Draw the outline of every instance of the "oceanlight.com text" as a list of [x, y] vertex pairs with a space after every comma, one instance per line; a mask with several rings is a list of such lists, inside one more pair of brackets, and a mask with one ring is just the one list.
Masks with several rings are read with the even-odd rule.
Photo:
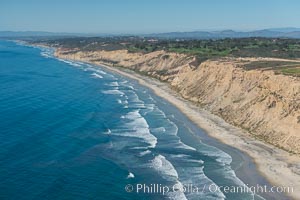
[[134, 185], [130, 184], [125, 186], [125, 192], [132, 192], [140, 194], [160, 194], [165, 195], [170, 192], [194, 193], [198, 194], [209, 193], [219, 193], [221, 192], [225, 194], [228, 193], [247, 193], [254, 194], [261, 193], [259, 194], [266, 193], [292, 193], [294, 190], [294, 188], [290, 186], [276, 186], [258, 185], [250, 186], [246, 184], [238, 186], [219, 186], [215, 184], [206, 184], [199, 186], [191, 184], [184, 185], [179, 183], [175, 184], [171, 186], [160, 184], [155, 183], [151, 184], [143, 184], [139, 183]]

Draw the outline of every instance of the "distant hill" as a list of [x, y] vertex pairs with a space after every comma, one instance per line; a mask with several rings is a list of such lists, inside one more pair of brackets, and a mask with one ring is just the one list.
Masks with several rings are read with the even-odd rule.
[[212, 39], [231, 38], [235, 38], [256, 37], [279, 38], [300, 38], [300, 28], [280, 28], [276, 29], [268, 29], [252, 31], [245, 32], [239, 31], [230, 30], [216, 31], [210, 31], [212, 32], [204, 31], [182, 32], [159, 33], [155, 34], [148, 34], [144, 36], [146, 36], [162, 38], [167, 38], [172, 39], [176, 38], [181, 39]]
[[288, 27], [284, 28], [271, 28], [267, 30], [278, 32], [287, 32], [285, 33], [290, 32], [296, 32], [300, 31], [300, 28], [291, 27]]
[[[158, 33], [139, 35], [135, 35], [137, 36], [152, 37], [168, 39], [211, 39], [234, 38], [239, 38], [256, 37], [279, 38], [300, 38], [300, 28], [287, 27], [289, 28], [275, 28], [259, 30], [251, 31], [236, 31], [232, 30], [212, 31], [203, 31], [181, 32], [176, 32]], [[46, 37], [93, 37], [116, 36], [124, 36], [121, 34], [116, 35], [110, 34], [99, 34], [77, 33], [58, 33], [52, 32], [30, 31], [23, 31], [19, 32], [9, 31], [0, 31], [0, 38], [23, 38]]]
[[75, 34], [69, 33], [57, 33], [49, 32], [33, 31], [0, 31], [0, 37], [26, 37], [41, 36], [60, 36], [73, 35]]
[[34, 31], [0, 31], [0, 38], [7, 38], [11, 39], [18, 38], [26, 38], [26, 39], [39, 37], [40, 38], [55, 38], [78, 37], [89, 37], [104, 36], [108, 36], [108, 34], [96, 34], [78, 33], [68, 33], [60, 32], [62, 33], [56, 32], [52, 32]]

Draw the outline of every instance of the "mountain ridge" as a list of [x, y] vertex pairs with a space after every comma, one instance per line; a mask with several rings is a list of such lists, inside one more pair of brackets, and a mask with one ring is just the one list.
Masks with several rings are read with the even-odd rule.
[[142, 34], [115, 34], [93, 33], [76, 33], [58, 32], [36, 31], [0, 31], [0, 37], [10, 38], [27, 37], [88, 37], [94, 37], [117, 36], [133, 36], [152, 37], [164, 39], [212, 39], [235, 38], [257, 37], [278, 38], [300, 38], [300, 28], [288, 27], [286, 28], [275, 28], [265, 29], [250, 31], [237, 31], [230, 29], [223, 30], [217, 31], [191, 31], [175, 32], [177, 31], [171, 32], [158, 33]]

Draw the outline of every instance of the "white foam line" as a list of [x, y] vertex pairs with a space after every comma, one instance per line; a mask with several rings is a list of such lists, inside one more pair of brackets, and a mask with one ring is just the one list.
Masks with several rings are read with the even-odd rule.
[[103, 90], [102, 92], [103, 94], [118, 95], [122, 95], [120, 96], [126, 95], [124, 93], [118, 90]]
[[180, 165], [176, 166], [179, 168], [177, 170], [181, 172], [180, 180], [182, 184], [186, 185], [185, 186], [190, 184], [197, 185], [198, 188], [204, 188], [203, 193], [202, 194], [194, 193], [187, 193], [186, 196], [189, 199], [214, 199], [223, 200], [227, 197], [221, 192], [217, 191], [213, 193], [207, 188], [204, 186], [215, 184], [212, 180], [205, 175], [204, 170], [203, 172], [204, 167], [203, 165], [204, 161], [196, 159], [195, 159], [191, 156], [187, 154], [177, 154], [175, 155], [171, 155], [171, 160], [175, 159], [175, 163], [180, 162]]
[[101, 70], [98, 69], [96, 70], [95, 71], [101, 74], [106, 75], [107, 73]]
[[166, 131], [165, 127], [159, 127], [157, 128], [153, 128], [150, 130], [154, 132], [158, 132], [162, 133], [166, 132]]
[[157, 138], [153, 135], [150, 133], [149, 126], [145, 118], [140, 115], [139, 110], [135, 110], [126, 114], [125, 116], [121, 117], [121, 118], [125, 120], [129, 120], [129, 122], [127, 122], [119, 128], [122, 128], [120, 129], [116, 129], [112, 130], [112, 134], [121, 136], [139, 138], [143, 139], [146, 143], [148, 143], [150, 148], [154, 148], [156, 146], [157, 142]]
[[109, 129], [105, 132], [103, 133], [106, 134], [108, 135], [111, 134], [111, 130]]
[[119, 86], [118, 82], [114, 81], [113, 82], [105, 84], [105, 85], [110, 86], [114, 86], [112, 87], [116, 86]]
[[129, 172], [128, 177], [127, 175], [127, 179], [134, 178], [135, 177], [133, 173]]
[[141, 153], [138, 155], [143, 156], [150, 154], [152, 152], [149, 150], [145, 150], [147, 151], [139, 152]]
[[[173, 181], [177, 184], [182, 185], [180, 181], [178, 179], [178, 174], [172, 163], [168, 161], [165, 157], [161, 155], [158, 155], [151, 161], [150, 166], [156, 170], [161, 176], [167, 180], [172, 181]], [[172, 199], [176, 199], [185, 200], [186, 198], [186, 197], [182, 191], [178, 190], [179, 191], [169, 192], [167, 193], [168, 197]]]
[[224, 166], [226, 165], [230, 165], [232, 161], [232, 157], [228, 154], [215, 147], [206, 145], [205, 147], [206, 148], [201, 150], [201, 153], [210, 157], [215, 157], [217, 162], [218, 162]]
[[44, 58], [48, 58], [53, 57], [46, 52], [41, 52], [41, 56], [46, 57]]
[[129, 86], [126, 87], [130, 89], [133, 90], [134, 90], [134, 87], [129, 85]]
[[82, 65], [78, 64], [78, 62], [74, 62], [69, 60], [59, 59], [58, 60], [73, 66], [79, 67]]
[[[153, 129], [154, 132], [162, 133], [165, 134], [172, 135], [178, 138], [178, 145], [176, 145], [176, 148], [180, 148], [188, 150], [196, 151], [196, 149], [195, 148], [185, 144], [181, 141], [180, 137], [177, 136], [178, 132], [178, 128], [176, 124], [168, 118], [167, 117], [165, 113], [156, 106], [153, 106], [153, 110], [151, 111], [146, 110], [146, 115], [149, 112], [155, 111], [157, 114], [155, 115], [159, 115], [156, 117], [162, 120], [167, 120], [169, 124], [169, 125], [165, 131], [160, 131], [157, 129]], [[149, 105], [151, 105], [150, 103]], [[152, 105], [154, 105], [153, 103]]]
[[94, 74], [90, 74], [95, 77], [103, 79], [101, 78], [104, 78], [100, 75], [96, 73], [92, 73]]

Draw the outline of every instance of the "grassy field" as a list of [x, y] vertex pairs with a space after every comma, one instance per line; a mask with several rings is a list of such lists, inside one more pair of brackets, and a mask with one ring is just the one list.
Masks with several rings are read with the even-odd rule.
[[285, 75], [290, 75], [300, 77], [300, 65], [296, 68], [289, 68], [281, 69], [281, 73]]
[[[119, 37], [81, 37], [57, 39], [46, 39], [42, 41], [35, 41], [38, 43], [45, 43], [54, 47], [60, 47], [74, 49], [81, 51], [91, 51], [102, 50], [109, 51], [125, 49], [130, 52], [149, 53], [159, 50], [163, 50], [167, 52], [183, 53], [189, 55], [196, 56], [196, 61], [195, 66], [208, 59], [215, 59], [225, 57], [265, 57], [289, 59], [300, 59], [300, 39], [268, 38], [246, 38], [230, 39], [232, 38], [213, 40], [177, 40], [175, 39], [171, 40], [152, 38], [148, 38], [132, 36], [121, 36]], [[297, 62], [267, 61], [258, 61], [243, 65], [244, 69], [249, 70], [259, 69], [262, 70], [273, 70], [277, 73], [288, 75], [299, 76], [299, 66]]]
[[271, 70], [275, 71], [276, 74], [281, 74], [295, 76], [300, 76], [300, 62], [284, 61], [256, 61], [248, 63], [244, 65], [243, 64], [243, 68], [247, 70], [253, 70], [257, 69], [267, 71], [267, 70]]

